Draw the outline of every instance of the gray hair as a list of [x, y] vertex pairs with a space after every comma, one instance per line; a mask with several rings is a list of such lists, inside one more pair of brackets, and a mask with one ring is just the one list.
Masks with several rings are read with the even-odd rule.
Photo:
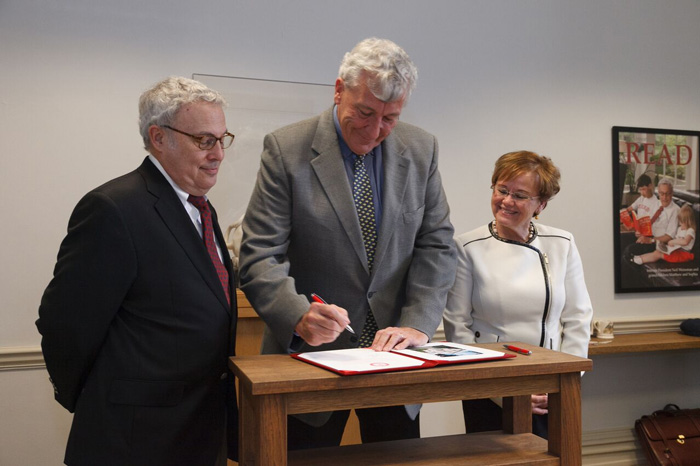
[[350, 52], [346, 53], [341, 63], [338, 77], [342, 79], [347, 86], [352, 88], [359, 85], [364, 73], [367, 73], [367, 85], [374, 96], [384, 102], [393, 102], [405, 96], [407, 101], [417, 82], [417, 69], [406, 52], [394, 42], [386, 39], [368, 38], [357, 44]]
[[662, 185], [668, 185], [671, 189], [672, 192], [674, 189], [674, 184], [671, 178], [664, 177], [660, 179], [658, 183], [657, 188]]
[[157, 83], [142, 94], [139, 100], [139, 128], [146, 150], [150, 148], [149, 128], [153, 125], [161, 126], [173, 124], [176, 114], [184, 105], [195, 102], [207, 102], [217, 104], [224, 108], [226, 104], [225, 100], [218, 92], [211, 89], [200, 82], [188, 78], [171, 76]]

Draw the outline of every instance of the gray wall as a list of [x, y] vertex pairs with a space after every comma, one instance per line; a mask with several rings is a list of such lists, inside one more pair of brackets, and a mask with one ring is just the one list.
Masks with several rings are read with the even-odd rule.
[[[34, 323], [40, 295], [50, 278], [57, 251], [73, 206], [86, 191], [135, 167], [144, 156], [137, 130], [137, 97], [146, 87], [165, 76], [198, 73], [332, 84], [342, 55], [364, 36], [388, 37], [403, 46], [419, 66], [420, 82], [406, 112], [407, 118], [437, 135], [441, 146], [441, 171], [458, 233], [490, 220], [489, 189], [493, 161], [502, 153], [524, 147], [551, 156], [563, 172], [563, 189], [539, 220], [571, 231], [576, 235], [596, 316], [620, 320], [697, 314], [698, 292], [614, 295], [613, 288], [611, 129], [613, 125], [700, 130], [700, 33], [700, 4], [695, 0], [651, 1], [565, 0], [391, 1], [361, 0], [355, 2], [254, 0], [190, 2], [157, 0], [142, 2], [0, 0], [0, 187], [3, 221], [0, 225], [0, 350], [39, 345]], [[0, 372], [0, 464], [30, 455], [46, 464], [58, 464], [65, 438], [66, 415], [55, 408], [44, 372]], [[630, 380], [639, 376], [660, 399], [669, 392], [638, 369], [659, 369], [662, 379], [677, 378], [676, 399], [700, 399], [697, 379], [675, 376], [690, 369], [690, 360], [677, 354], [601, 359], [594, 372], [584, 377], [584, 396], [590, 390], [590, 402], [584, 397], [584, 430], [625, 425], [645, 406], [640, 398], [635, 405], [625, 393]], [[24, 424], [34, 432], [37, 423], [50, 432], [52, 450], [22, 443]], [[623, 408], [607, 394], [627, 397]], [[225, 195], [226, 186], [217, 186], [217, 196]]]

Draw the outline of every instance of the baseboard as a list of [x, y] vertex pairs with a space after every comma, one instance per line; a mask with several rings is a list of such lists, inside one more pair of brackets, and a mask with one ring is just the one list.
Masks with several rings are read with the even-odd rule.
[[647, 464], [637, 440], [633, 429], [627, 428], [618, 428], [584, 432], [582, 436], [582, 464], [585, 466], [634, 466], [642, 464]]

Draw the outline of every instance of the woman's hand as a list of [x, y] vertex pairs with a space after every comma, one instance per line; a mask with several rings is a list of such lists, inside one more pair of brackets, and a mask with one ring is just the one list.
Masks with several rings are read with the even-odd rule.
[[548, 414], [548, 394], [539, 394], [537, 395], [531, 395], [531, 405], [533, 414], [538, 414], [542, 415], [544, 414]]

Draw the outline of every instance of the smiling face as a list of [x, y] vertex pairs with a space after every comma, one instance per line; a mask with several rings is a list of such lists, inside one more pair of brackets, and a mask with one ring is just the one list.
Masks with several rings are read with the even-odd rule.
[[[189, 136], [158, 126], [154, 125], [149, 128], [153, 154], [176, 184], [189, 194], [200, 196], [204, 195], [215, 185], [220, 165], [225, 155], [219, 141], [210, 150], [201, 150]], [[222, 137], [227, 130], [223, 111], [220, 105], [206, 102], [194, 102], [183, 106], [177, 113], [175, 119], [171, 126], [181, 131], [197, 136], [213, 136], [217, 138]]]
[[663, 183], [658, 185], [657, 191], [662, 206], [665, 208], [669, 206], [672, 200], [673, 194], [673, 188], [668, 184]]
[[354, 154], [361, 155], [366, 154], [376, 147], [387, 137], [398, 122], [405, 98], [392, 102], [383, 102], [374, 96], [367, 85], [367, 78], [363, 77], [357, 86], [351, 88], [345, 85], [344, 81], [340, 78], [336, 79], [334, 100], [337, 106], [338, 118], [343, 139]]
[[[533, 172], [528, 172], [507, 181], [500, 179], [496, 182], [491, 199], [492, 212], [497, 222], [497, 229], [500, 237], [523, 242], [527, 237], [529, 230], [529, 225], [532, 217], [542, 211], [547, 204], [538, 198], [538, 189], [537, 175]], [[511, 193], [518, 193], [531, 199], [516, 200], [510, 193], [504, 197], [498, 192], [503, 189]]]

